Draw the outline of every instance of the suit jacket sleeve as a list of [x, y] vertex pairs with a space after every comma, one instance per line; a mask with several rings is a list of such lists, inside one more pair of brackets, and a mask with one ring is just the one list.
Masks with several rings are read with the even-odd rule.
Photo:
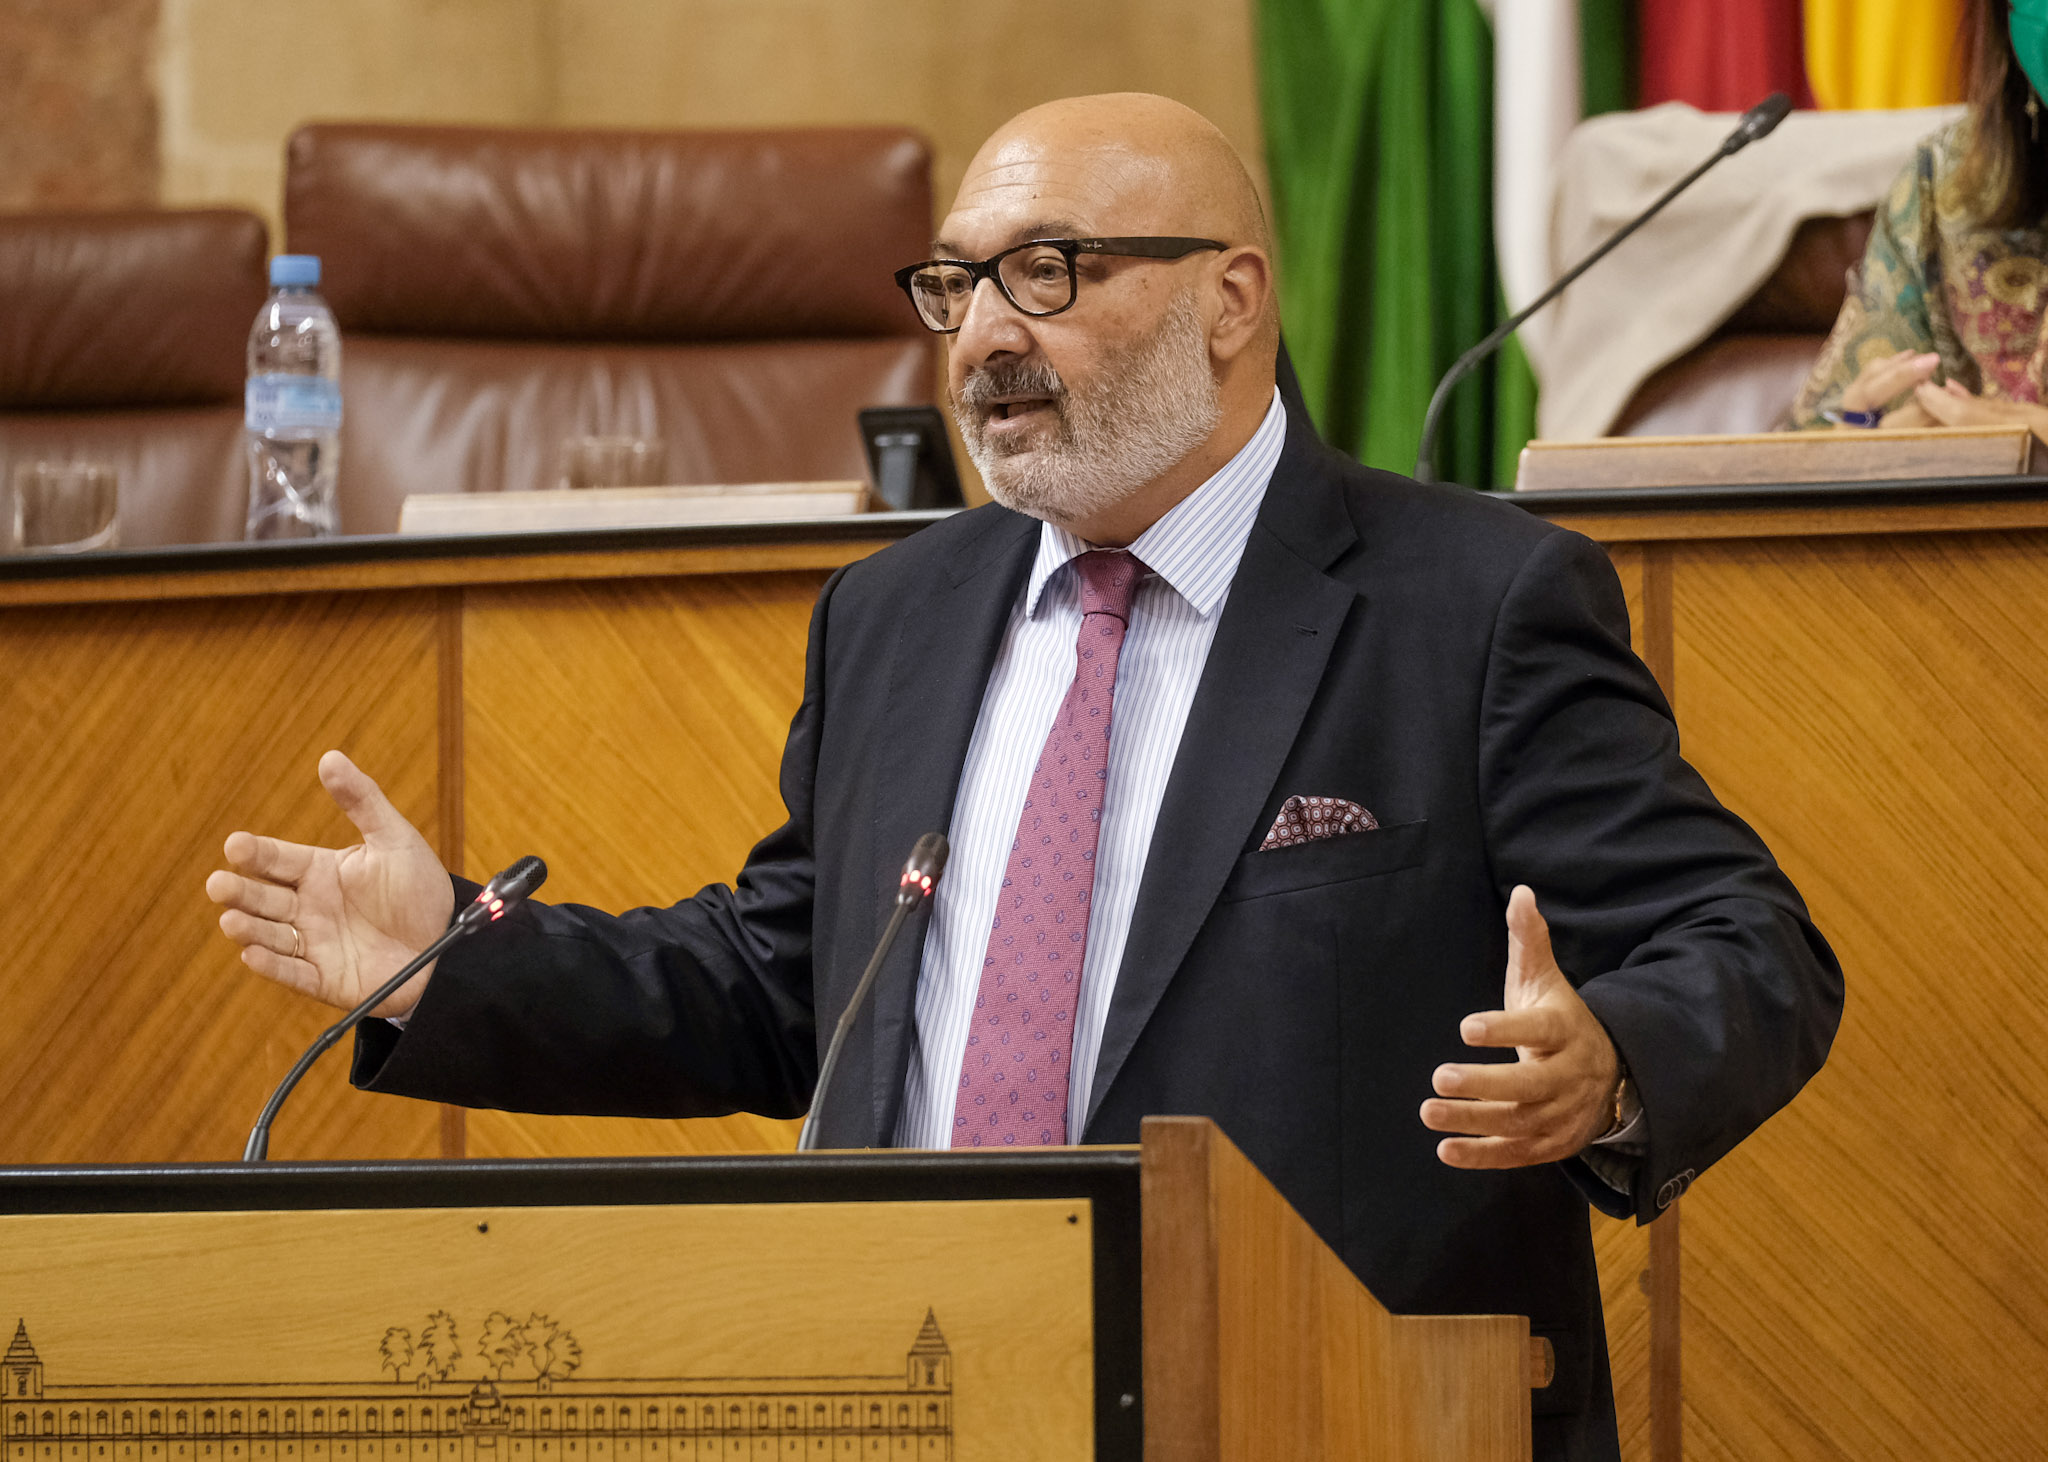
[[1722, 806], [1682, 756], [1668, 703], [1628, 643], [1627, 611], [1607, 556], [1579, 535], [1561, 531], [1541, 539], [1502, 600], [1489, 657], [1482, 709], [1480, 787], [1492, 864], [1503, 895], [1518, 883], [1530, 884], [1552, 929], [1557, 958], [1613, 1039], [1642, 1095], [1647, 1144], [1629, 1196], [1600, 1183], [1575, 1159], [1566, 1168], [1596, 1207], [1649, 1221], [1694, 1178], [1787, 1102], [1822, 1064], [1840, 1019], [1844, 990], [1840, 968], [1797, 893], [1753, 830]]
[[[812, 990], [814, 856], [812, 814], [817, 742], [822, 721], [826, 625], [837, 573], [821, 593], [811, 624], [803, 699], [792, 723], [779, 778], [788, 820], [755, 847], [733, 888], [715, 884], [678, 905], [612, 914], [584, 906], [530, 903], [443, 955], [403, 1033], [385, 1021], [360, 1026], [352, 1080], [365, 1089], [473, 1106], [546, 1113], [672, 1117], [723, 1115], [740, 1109], [785, 1118], [806, 1111], [818, 1071]], [[458, 901], [473, 897], [476, 887], [458, 879]]]

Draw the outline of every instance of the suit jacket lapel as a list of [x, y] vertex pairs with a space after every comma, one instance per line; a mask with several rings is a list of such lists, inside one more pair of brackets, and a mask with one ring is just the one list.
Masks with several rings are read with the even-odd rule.
[[[923, 594], [908, 594], [891, 661], [885, 724], [902, 740], [902, 754], [874, 768], [872, 843], [866, 872], [875, 879], [872, 924], [859, 958], [878, 936], [895, 891], [893, 875], [923, 833], [948, 830], [968, 747], [1003, 633], [1034, 559], [1041, 529], [1036, 520], [989, 508], [990, 528], [956, 554], [949, 573], [934, 576]], [[871, 999], [873, 1126], [868, 1135], [870, 1145], [886, 1145], [894, 1134], [906, 1077], [924, 932], [923, 921], [907, 929], [878, 977]]]
[[1299, 415], [1291, 415], [1288, 439], [1235, 577], [1185, 728], [1154, 832], [1092, 1085], [1088, 1119], [1091, 1123], [1250, 838], [1318, 687], [1338, 632], [1361, 597], [1358, 590], [1323, 573], [1358, 539], [1339, 488], [1319, 466], [1326, 449]]

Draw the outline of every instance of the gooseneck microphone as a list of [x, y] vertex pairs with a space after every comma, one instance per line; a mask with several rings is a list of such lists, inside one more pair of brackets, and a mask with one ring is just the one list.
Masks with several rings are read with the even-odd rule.
[[248, 1137], [243, 1156], [245, 1163], [267, 1159], [270, 1128], [282, 1105], [315, 1062], [372, 1011], [451, 944], [500, 918], [539, 888], [548, 874], [543, 860], [530, 855], [521, 858], [491, 880], [471, 903], [457, 912], [442, 935], [403, 968], [319, 1036], [293, 1066], [271, 1094]]
[[1438, 383], [1426, 410], [1414, 477], [1421, 482], [1435, 482], [1435, 443], [1451, 390], [1508, 338], [1517, 328], [1723, 160], [1770, 133], [1791, 110], [1791, 100], [1784, 92], [1775, 92], [1742, 115], [1737, 124], [1716, 150], [1556, 281], [1527, 306], [1510, 317], [1458, 358]]
[[839, 1019], [822, 1064], [812, 1102], [800, 1133], [798, 1151], [815, 1150], [818, 1124], [843, 1047], [867, 999], [881, 967], [909, 914], [929, 899], [941, 875], [950, 852], [948, 840], [935, 831], [920, 837], [903, 869], [890, 918], [853, 993]]

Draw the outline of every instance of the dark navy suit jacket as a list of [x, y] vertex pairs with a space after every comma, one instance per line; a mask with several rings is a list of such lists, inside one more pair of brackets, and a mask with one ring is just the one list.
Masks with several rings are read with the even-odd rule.
[[[1791, 1097], [1822, 1063], [1842, 1010], [1840, 968], [1768, 851], [1683, 762], [1667, 701], [1633, 652], [1616, 575], [1596, 545], [1487, 495], [1371, 472], [1322, 445], [1297, 414], [1224, 611], [1166, 791], [1105, 1033], [1084, 1140], [1132, 1143], [1147, 1113], [1211, 1116], [1394, 1311], [1522, 1313], [1556, 1346], [1557, 1380], [1535, 1396], [1538, 1457], [1615, 1458], [1613, 1406], [1586, 1202], [1646, 1220]], [[639, 1115], [798, 1114], [808, 1107], [821, 1050], [879, 933], [902, 859], [922, 832], [945, 828], [991, 664], [1035, 551], [1040, 525], [997, 506], [961, 513], [838, 573], [820, 595], [781, 779], [789, 820], [757, 846], [737, 880], [672, 907], [624, 914], [533, 905], [443, 958], [405, 1035], [372, 1021], [358, 1046], [357, 1080], [368, 1087], [477, 1106]], [[1646, 1154], [1625, 1198], [1573, 1164], [1486, 1174], [1449, 1169], [1416, 1114], [1439, 1062], [1474, 1058], [1457, 1037], [1462, 1016], [1502, 1003], [1506, 893], [1523, 881], [1535, 888], [1561, 963], [1616, 1041], [1644, 1101]], [[921, 940], [899, 944], [847, 1049], [821, 1129], [826, 1147], [887, 1145], [902, 1102]], [[1376, 814], [1378, 831], [1261, 853], [1258, 844], [1291, 794], [1346, 797]]]

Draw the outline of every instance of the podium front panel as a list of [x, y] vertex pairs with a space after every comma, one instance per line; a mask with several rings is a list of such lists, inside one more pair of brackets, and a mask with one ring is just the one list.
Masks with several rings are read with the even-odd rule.
[[1141, 1448], [1136, 1154], [1114, 1150], [1014, 1161], [904, 1156], [661, 1162], [14, 1170], [0, 1174], [0, 1318], [14, 1338], [0, 1361], [0, 1458], [7, 1462], [709, 1462], [714, 1459], [1137, 1457]]

